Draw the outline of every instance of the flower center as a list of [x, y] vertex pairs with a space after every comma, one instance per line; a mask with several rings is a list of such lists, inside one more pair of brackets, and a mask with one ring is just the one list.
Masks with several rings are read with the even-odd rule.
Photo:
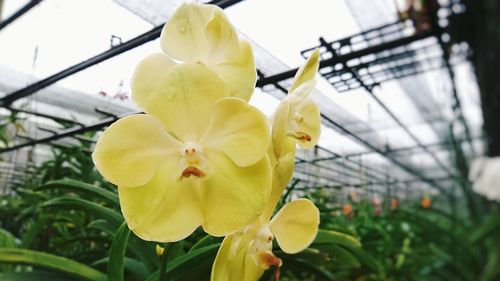
[[270, 230], [269, 225], [265, 224], [258, 231], [256, 235], [256, 239], [254, 241], [253, 245], [256, 251], [261, 252], [268, 251], [272, 249], [272, 242], [274, 238], [274, 237]]
[[308, 134], [304, 132], [296, 131], [297, 132], [290, 133], [287, 135], [294, 138], [300, 142], [304, 143], [309, 142], [312, 140], [311, 136]]
[[308, 134], [302, 131], [300, 131], [300, 125], [305, 122], [304, 116], [296, 112], [294, 112], [289, 122], [288, 136], [294, 138], [298, 141], [302, 143], [306, 143], [311, 141], [312, 137]]
[[281, 267], [282, 263], [281, 259], [275, 256], [272, 252], [272, 242], [274, 237], [270, 230], [269, 225], [265, 224], [257, 232], [253, 241], [250, 247], [249, 252], [255, 263], [259, 265], [261, 268], [266, 269], [270, 268], [272, 266]]
[[304, 116], [302, 116], [302, 115], [298, 113], [294, 113], [293, 118], [293, 120], [299, 124], [303, 122], [304, 120]]
[[199, 168], [204, 165], [205, 159], [203, 155], [203, 151], [201, 146], [197, 142], [191, 141], [187, 141], [182, 147], [180, 152], [181, 156], [181, 160], [180, 165], [182, 166], [183, 170], [180, 177], [181, 179], [188, 178], [192, 176], [199, 178], [205, 176], [205, 173]]

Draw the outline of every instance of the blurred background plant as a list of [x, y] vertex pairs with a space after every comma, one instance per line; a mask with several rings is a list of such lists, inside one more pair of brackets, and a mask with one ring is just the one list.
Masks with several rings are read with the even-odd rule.
[[[157, 280], [162, 257], [158, 257], [155, 250], [156, 244], [139, 239], [125, 227], [123, 218], [119, 210], [118, 197], [114, 187], [105, 181], [96, 171], [89, 153], [91, 143], [83, 141], [78, 145], [65, 147], [56, 145], [52, 149], [52, 158], [38, 167], [31, 167], [33, 177], [22, 179], [18, 186], [10, 193], [0, 196], [0, 277], [4, 280], [62, 280], [107, 280]], [[351, 231], [325, 228], [306, 252], [295, 255], [289, 255], [276, 251], [284, 261], [282, 272], [283, 280], [335, 280], [335, 273], [341, 269], [356, 268], [363, 264], [372, 272], [378, 269], [369, 255], [362, 250], [358, 241], [351, 235]], [[186, 240], [169, 245], [164, 254], [168, 259], [167, 278], [178, 280], [209, 280], [211, 267], [221, 239], [206, 236], [200, 229]]]
[[[447, 197], [425, 198], [433, 203], [429, 206], [396, 198], [352, 194], [347, 200], [337, 197], [335, 189], [316, 187], [303, 195], [315, 201], [321, 212], [321, 230], [313, 244], [304, 252], [294, 255], [288, 255], [276, 250], [276, 254], [284, 261], [280, 280], [499, 280], [498, 260], [500, 252], [500, 219], [497, 203], [487, 203], [481, 220], [477, 221], [459, 212], [455, 214], [444, 211]], [[34, 177], [26, 179], [14, 190], [0, 198], [0, 276], [5, 280], [65, 280], [81, 280], [157, 280], [162, 258], [156, 255], [154, 243], [141, 240], [124, 228], [115, 189], [96, 172], [89, 154], [90, 142], [81, 142], [78, 146], [54, 147], [52, 158], [33, 170]], [[163, 254], [168, 261], [166, 278], [173, 280], [208, 280], [220, 239], [206, 236], [200, 230], [186, 240], [170, 245]], [[293, 181], [281, 203], [285, 203], [295, 196]], [[272, 280], [272, 270], [264, 275], [263, 280]]]

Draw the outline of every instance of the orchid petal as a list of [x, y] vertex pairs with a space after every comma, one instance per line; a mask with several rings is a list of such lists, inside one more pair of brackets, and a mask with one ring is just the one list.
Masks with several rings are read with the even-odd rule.
[[[223, 10], [216, 6], [209, 6], [209, 8], [213, 10], [212, 16], [206, 27], [206, 35], [208, 44], [210, 48], [210, 53], [208, 54], [207, 63], [214, 64], [227, 60], [235, 60], [238, 56], [240, 45], [236, 32], [224, 13]], [[206, 7], [209, 5], [201, 5], [201, 7]]]
[[163, 123], [165, 128], [177, 138], [183, 142], [197, 140], [204, 134], [207, 126], [207, 122], [212, 114], [212, 106], [218, 100], [225, 97], [229, 97], [230, 93], [226, 85], [219, 77], [219, 76], [205, 66], [198, 64], [182, 64], [176, 66], [171, 69], [158, 86], [157, 91], [149, 97], [147, 101], [143, 103], [144, 110], [148, 113], [156, 117]]
[[267, 203], [262, 216], [265, 220], [269, 221], [273, 213], [276, 206], [289, 182], [292, 178], [294, 170], [295, 160], [295, 152], [289, 152], [277, 160], [272, 173], [273, 177], [272, 182], [272, 189], [270, 198]]
[[283, 251], [290, 254], [300, 252], [309, 246], [315, 238], [318, 231], [319, 221], [319, 211], [311, 201], [306, 199], [298, 199], [284, 205], [271, 221], [270, 226], [272, 232], [276, 239], [278, 244]]
[[95, 164], [100, 173], [109, 181], [123, 187], [144, 185], [153, 178], [158, 166], [162, 160], [176, 154], [180, 147], [180, 143], [167, 133], [163, 128], [161, 123], [153, 117], [146, 115], [138, 114], [140, 115], [130, 115], [119, 120], [106, 129], [98, 140], [92, 156]]
[[251, 45], [247, 41], [239, 39], [239, 51], [238, 56], [236, 59], [224, 61], [218, 64], [212, 66], [212, 69], [229, 85], [231, 92], [231, 96], [238, 97], [248, 102], [252, 94], [253, 94], [257, 77], [256, 69]]
[[[251, 257], [247, 255], [245, 260], [244, 267], [244, 279], [239, 279], [240, 280], [247, 281], [251, 281], [260, 280], [265, 270], [265, 269], [258, 265]], [[233, 280], [237, 280], [238, 279], [233, 279]]]
[[211, 277], [211, 281], [221, 281], [244, 280], [244, 271], [245, 259], [248, 247], [248, 244], [242, 243], [243, 234], [236, 233], [225, 237], [219, 249], [212, 267]]
[[272, 129], [272, 144], [276, 159], [286, 154], [286, 147], [290, 147], [295, 148], [295, 143], [289, 139], [287, 135], [289, 119], [290, 111], [290, 104], [287, 102], [281, 102], [278, 106], [276, 110], [273, 118]]
[[213, 236], [223, 236], [235, 231], [243, 228], [248, 225], [261, 214], [263, 208], [269, 197], [271, 189], [271, 170], [269, 160], [267, 156], [265, 156], [255, 164], [247, 167], [239, 167], [228, 157], [222, 153], [206, 151], [205, 154], [207, 161], [211, 167], [211, 171], [204, 183], [203, 190], [205, 220], [203, 227], [206, 232]]
[[270, 135], [266, 116], [256, 108], [237, 98], [225, 98], [216, 102], [213, 108], [212, 118], [209, 124], [205, 135], [200, 141], [205, 150], [212, 150], [222, 152], [233, 161], [236, 165], [244, 167], [254, 164], [264, 157], [270, 140]]
[[138, 64], [134, 72], [131, 82], [132, 98], [141, 109], [146, 108], [149, 98], [157, 92], [159, 87], [170, 69], [177, 64], [169, 57], [162, 53], [154, 53], [156, 54], [149, 55]]
[[309, 81], [314, 79], [319, 67], [319, 49], [315, 49], [314, 51], [308, 59], [305, 64], [302, 65], [297, 72], [292, 83], [292, 85], [289, 90], [289, 92], [293, 92], [297, 87]]
[[197, 62], [199, 61], [207, 63], [217, 62], [229, 58], [234, 58], [238, 51], [238, 40], [237, 35], [227, 18], [219, 7], [212, 5], [202, 5], [194, 3], [184, 4], [173, 14], [171, 18], [163, 28], [160, 40], [161, 47], [165, 53], [177, 60], [185, 62]]
[[211, 281], [231, 281], [235, 280], [248, 281], [252, 281], [259, 280], [264, 273], [264, 269], [256, 263], [254, 259], [250, 256], [249, 247], [253, 238], [253, 233], [244, 233], [239, 232], [225, 237], [220, 247], [213, 265], [212, 268]]
[[320, 110], [318, 106], [314, 102], [309, 100], [305, 100], [297, 107], [296, 114], [303, 117], [303, 120], [297, 124], [296, 131], [301, 132], [307, 134], [310, 138], [307, 140], [299, 140], [298, 145], [302, 148], [306, 149], [314, 147], [317, 143], [320, 135], [321, 129], [321, 121]]
[[316, 80], [310, 80], [300, 85], [288, 94], [284, 101], [286, 101], [290, 102], [292, 107], [296, 106], [296, 105], [302, 101], [306, 100], [306, 99], [310, 94], [314, 88], [316, 84]]
[[172, 159], [168, 159], [161, 164], [154, 178], [148, 183], [142, 186], [130, 188], [123, 188], [119, 187], [119, 196], [122, 212], [130, 229], [138, 236], [145, 240], [160, 242], [172, 242], [181, 240], [193, 233], [195, 229], [201, 225], [203, 221], [203, 215], [199, 197], [197, 190], [199, 189], [198, 182], [193, 179], [185, 179], [181, 181], [178, 178], [177, 168], [178, 162]]

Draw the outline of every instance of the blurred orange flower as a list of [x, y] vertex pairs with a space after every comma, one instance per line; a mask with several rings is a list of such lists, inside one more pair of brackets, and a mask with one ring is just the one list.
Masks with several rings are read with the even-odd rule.
[[343, 207], [343, 214], [346, 216], [350, 215], [352, 212], [352, 205], [348, 203], [346, 204], [344, 204]]
[[398, 208], [399, 202], [397, 198], [392, 198], [391, 201], [391, 209], [394, 210]]
[[428, 196], [424, 196], [421, 201], [421, 206], [426, 209], [430, 207], [431, 205], [431, 200]]

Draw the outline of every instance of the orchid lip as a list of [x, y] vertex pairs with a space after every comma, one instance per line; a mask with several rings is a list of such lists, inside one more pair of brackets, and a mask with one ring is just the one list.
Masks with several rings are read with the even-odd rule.
[[181, 174], [180, 179], [188, 178], [192, 176], [194, 176], [198, 178], [201, 178], [205, 176], [205, 173], [196, 167], [194, 166], [189, 166], [185, 168]]
[[296, 132], [288, 135], [302, 142], [310, 142], [312, 141], [312, 137], [308, 134], [303, 132]]
[[264, 265], [265, 263], [266, 267], [276, 266], [277, 267], [281, 267], [282, 265], [282, 260], [273, 254], [269, 252], [264, 252], [260, 253], [260, 258]]
[[184, 168], [180, 176], [180, 180], [194, 176], [198, 178], [201, 178], [205, 176], [205, 173], [198, 167], [203, 167], [205, 160], [202, 147], [195, 141], [187, 141], [183, 146], [180, 151], [181, 159], [180, 165]]

